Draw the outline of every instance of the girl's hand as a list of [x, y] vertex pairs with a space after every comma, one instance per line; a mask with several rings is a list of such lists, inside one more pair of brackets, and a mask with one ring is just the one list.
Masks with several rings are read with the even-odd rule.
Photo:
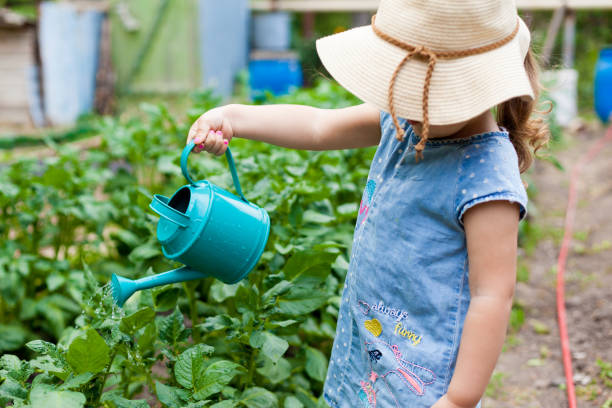
[[212, 154], [219, 156], [225, 153], [230, 142], [234, 135], [232, 126], [227, 116], [224, 112], [224, 107], [210, 110], [198, 118], [191, 127], [187, 139], [187, 144], [192, 141], [197, 145], [193, 150], [194, 154], [202, 151], [206, 151]]
[[446, 394], [431, 407], [434, 408], [475, 408], [473, 407], [464, 406], [456, 404], [449, 400], [448, 395]]

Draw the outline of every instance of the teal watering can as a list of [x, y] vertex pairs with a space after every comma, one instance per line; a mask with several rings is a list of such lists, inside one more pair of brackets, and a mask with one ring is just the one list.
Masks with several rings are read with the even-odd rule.
[[189, 184], [181, 188], [170, 198], [156, 194], [149, 207], [161, 217], [157, 227], [157, 237], [162, 246], [163, 254], [169, 259], [183, 263], [185, 267], [134, 281], [113, 274], [111, 283], [114, 300], [121, 307], [134, 292], [159, 286], [211, 277], [217, 278], [227, 284], [234, 284], [246, 277], [255, 266], [262, 255], [268, 239], [270, 228], [270, 218], [265, 210], [249, 202], [243, 195], [230, 148], [225, 152], [238, 197], [206, 181], [193, 182], [188, 170], [188, 158], [195, 146], [192, 142], [183, 151], [181, 158], [181, 170]]

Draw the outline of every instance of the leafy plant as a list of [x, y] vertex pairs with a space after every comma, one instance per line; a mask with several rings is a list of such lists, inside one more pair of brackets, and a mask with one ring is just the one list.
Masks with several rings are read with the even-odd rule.
[[[20, 158], [0, 167], [0, 210], [4, 221], [0, 226], [0, 351], [12, 353], [2, 356], [0, 372], [0, 403], [34, 407], [42, 401], [51, 406], [145, 407], [156, 400], [168, 407], [318, 407], [330, 352], [358, 203], [374, 149], [338, 152], [297, 152], [241, 140], [233, 141], [233, 150], [246, 196], [271, 212], [272, 234], [259, 266], [245, 281], [229, 286], [210, 279], [141, 292], [128, 301], [123, 312], [116, 308], [103, 285], [113, 272], [132, 277], [160, 272], [174, 266], [164, 259], [155, 237], [156, 217], [147, 209], [153, 192], [170, 194], [184, 183], [177, 163], [188, 125], [195, 115], [220, 103], [209, 93], [197, 93], [188, 120], [176, 120], [163, 105], [142, 105], [146, 119], [90, 118], [92, 127], [100, 136], [100, 146], [85, 152], [47, 140], [57, 155], [43, 160]], [[324, 83], [293, 95], [295, 102], [333, 107], [357, 102], [335, 85]], [[189, 161], [193, 173], [231, 191], [232, 181], [223, 160], [202, 155]]]

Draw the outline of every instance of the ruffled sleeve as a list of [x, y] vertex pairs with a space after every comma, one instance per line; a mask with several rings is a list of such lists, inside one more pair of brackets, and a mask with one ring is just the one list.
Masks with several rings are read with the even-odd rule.
[[458, 222], [463, 226], [463, 217], [467, 210], [479, 204], [492, 201], [506, 201], [519, 204], [520, 220], [524, 219], [527, 213], [528, 196], [520, 176], [517, 155], [509, 139], [505, 138], [495, 137], [480, 142], [467, 145], [462, 148], [462, 156], [457, 186], [455, 211]]

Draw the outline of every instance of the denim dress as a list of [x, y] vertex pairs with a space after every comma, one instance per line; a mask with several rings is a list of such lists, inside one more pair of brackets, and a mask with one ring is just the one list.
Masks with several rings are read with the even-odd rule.
[[462, 218], [467, 209], [484, 202], [502, 200], [519, 204], [521, 219], [526, 215], [527, 195], [520, 177], [517, 155], [506, 131], [475, 135], [464, 139], [428, 141], [423, 162], [416, 164], [414, 147], [419, 139], [407, 122], [399, 120], [407, 134], [403, 143], [398, 141], [390, 114], [381, 113], [382, 138], [372, 164], [359, 212], [354, 238], [351, 258], [338, 317], [337, 330], [324, 389], [324, 399], [333, 408], [411, 408], [430, 407], [446, 393], [454, 371], [464, 321], [470, 301], [467, 246]]

